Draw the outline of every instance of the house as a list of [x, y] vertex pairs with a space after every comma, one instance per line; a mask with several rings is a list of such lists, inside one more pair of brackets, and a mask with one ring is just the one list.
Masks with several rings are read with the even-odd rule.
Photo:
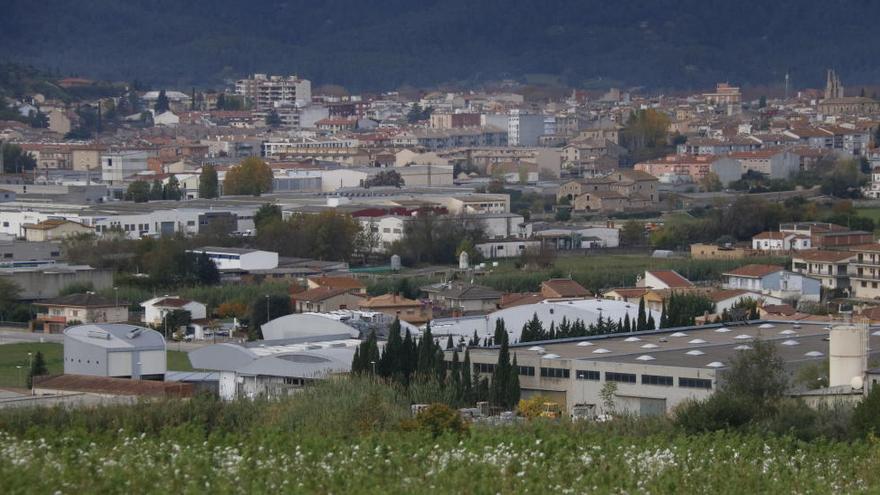
[[336, 311], [342, 309], [357, 309], [363, 299], [362, 295], [355, 293], [344, 287], [338, 287], [320, 286], [322, 287], [311, 288], [299, 293], [292, 295], [291, 299], [296, 312], [327, 312]]
[[383, 313], [392, 317], [396, 317], [403, 321], [413, 324], [423, 324], [433, 319], [431, 304], [416, 300], [409, 299], [392, 293], [366, 299], [360, 303], [361, 310], [369, 310]]
[[330, 276], [320, 276], [307, 278], [308, 289], [324, 288], [343, 289], [349, 292], [357, 294], [366, 295], [366, 287], [362, 281], [352, 277]]
[[570, 279], [551, 279], [541, 283], [540, 294], [545, 299], [563, 298], [568, 299], [590, 297], [592, 294], [585, 288], [575, 281]]
[[852, 292], [851, 296], [860, 299], [870, 299], [872, 300], [880, 298], [880, 244], [876, 243], [867, 244], [849, 247], [849, 250], [855, 254], [855, 258], [850, 261], [849, 269], [850, 283]]
[[772, 265], [750, 264], [722, 274], [724, 278], [723, 287], [727, 289], [743, 289], [782, 299], [797, 299], [807, 301], [819, 301], [821, 293], [821, 284], [819, 280], [785, 270], [783, 266]]
[[128, 307], [124, 304], [120, 305], [118, 302], [98, 295], [93, 292], [87, 292], [78, 294], [71, 294], [41, 301], [34, 304], [39, 310], [33, 323], [33, 328], [36, 332], [39, 327], [44, 333], [60, 333], [63, 329], [72, 324], [95, 323], [111, 323], [126, 322], [128, 318]]
[[458, 312], [490, 312], [496, 310], [502, 296], [500, 292], [490, 288], [469, 283], [459, 282], [447, 282], [425, 286], [420, 289], [435, 306]]
[[25, 224], [21, 227], [24, 231], [25, 239], [29, 242], [37, 242], [59, 240], [76, 235], [94, 233], [94, 228], [75, 222], [62, 219], [49, 219], [35, 224]]
[[766, 304], [776, 305], [782, 304], [781, 299], [756, 292], [742, 289], [723, 289], [710, 292], [708, 295], [715, 305], [715, 314], [720, 316], [726, 309], [729, 313], [737, 304], [750, 299], [759, 303], [758, 306], [762, 306]]
[[836, 247], [866, 244], [873, 242], [873, 234], [865, 231], [851, 230], [846, 227], [834, 224], [821, 222], [797, 222], [793, 223], [786, 223], [780, 224], [779, 232], [790, 233], [802, 235], [810, 237], [810, 247], [817, 249], [828, 249]]
[[144, 309], [143, 322], [158, 327], [164, 325], [166, 315], [174, 311], [181, 310], [188, 312], [192, 320], [206, 319], [207, 313], [205, 304], [195, 301], [180, 298], [176, 296], [163, 296], [161, 297], [155, 297], [140, 304]]
[[541, 292], [527, 292], [525, 293], [509, 293], [503, 294], [498, 305], [499, 309], [504, 309], [517, 306], [539, 303], [545, 300], [546, 298]]
[[656, 270], [652, 271], [646, 271], [643, 278], [636, 281], [636, 286], [653, 289], [688, 289], [694, 287], [693, 283], [675, 271], [673, 270]]
[[63, 355], [65, 375], [84, 375], [140, 379], [153, 379], [162, 380], [166, 372], [166, 341], [159, 332], [146, 328], [125, 324], [111, 324], [88, 324], [73, 326], [64, 330], [64, 346]]
[[266, 270], [278, 268], [278, 253], [247, 248], [213, 247], [207, 246], [187, 251], [196, 254], [205, 253], [214, 262], [218, 269], [223, 270]]
[[755, 235], [752, 239], [752, 249], [756, 251], [773, 252], [786, 252], [794, 250], [801, 250], [811, 248], [811, 238], [806, 235], [794, 233], [766, 231]]
[[857, 254], [847, 251], [812, 250], [805, 250], [792, 256], [792, 271], [820, 280], [823, 287], [833, 290], [840, 289], [850, 288], [850, 281], [848, 268], [851, 261], [856, 258]]

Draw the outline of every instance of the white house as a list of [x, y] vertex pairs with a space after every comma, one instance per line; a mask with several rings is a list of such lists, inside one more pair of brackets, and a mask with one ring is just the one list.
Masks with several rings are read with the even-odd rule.
[[199, 302], [180, 298], [176, 296], [164, 296], [152, 298], [140, 304], [144, 309], [143, 323], [150, 324], [156, 326], [163, 325], [165, 316], [170, 313], [176, 310], [183, 310], [189, 312], [191, 319], [196, 320], [205, 319], [207, 315], [206, 305]]
[[723, 287], [727, 289], [741, 289], [760, 293], [781, 299], [795, 299], [807, 301], [819, 301], [821, 293], [821, 281], [786, 270], [782, 266], [752, 264], [743, 266], [722, 275], [724, 279]]
[[645, 272], [644, 277], [637, 281], [636, 286], [658, 290], [667, 289], [684, 289], [693, 287], [693, 283], [675, 271], [673, 270], [656, 270]]
[[811, 240], [809, 236], [802, 235], [786, 232], [777, 232], [767, 231], [755, 235], [752, 239], [752, 249], [759, 251], [778, 252], [782, 252], [794, 250], [802, 250], [811, 248]]
[[278, 267], [278, 253], [274, 252], [243, 248], [215, 247], [206, 246], [188, 251], [197, 254], [205, 253], [214, 262], [218, 269], [223, 270], [261, 270], [274, 269]]

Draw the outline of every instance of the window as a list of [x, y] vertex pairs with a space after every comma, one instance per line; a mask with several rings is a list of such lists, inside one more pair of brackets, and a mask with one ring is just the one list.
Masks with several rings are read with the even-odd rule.
[[570, 370], [562, 368], [548, 368], [542, 367], [540, 369], [541, 377], [552, 378], [570, 378]]
[[4, 253], [3, 257], [6, 258], [11, 258], [13, 257], [13, 253]]
[[641, 384], [646, 385], [673, 386], [673, 378], [670, 376], [666, 376], [650, 375], [643, 374], [641, 377]]
[[494, 372], [495, 366], [494, 364], [484, 363], [474, 363], [473, 368], [475, 373], [481, 373], [490, 374]]
[[576, 379], [583, 380], [594, 380], [596, 381], [600, 380], [600, 372], [593, 370], [576, 370]]
[[605, 375], [605, 380], [608, 381], [618, 382], [625, 383], [629, 383], [636, 384], [636, 375], [628, 373], [606, 372]]
[[681, 377], [679, 379], [679, 386], [686, 388], [693, 388], [712, 389], [712, 381], [709, 379], [689, 378]]
[[518, 366], [519, 370], [518, 371], [519, 375], [528, 376], [535, 376], [535, 368], [532, 366]]

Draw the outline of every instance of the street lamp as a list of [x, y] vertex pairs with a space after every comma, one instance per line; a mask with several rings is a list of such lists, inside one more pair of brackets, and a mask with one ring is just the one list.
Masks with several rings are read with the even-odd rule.
[[21, 372], [22, 366], [20, 365], [16, 365], [18, 381], [19, 384], [21, 381]]
[[376, 373], [376, 361], [370, 361], [370, 362], [372, 366], [373, 374], [375, 377]]
[[119, 303], [118, 292], [118, 287], [113, 287], [113, 288], [115, 295], [115, 305], [118, 310]]

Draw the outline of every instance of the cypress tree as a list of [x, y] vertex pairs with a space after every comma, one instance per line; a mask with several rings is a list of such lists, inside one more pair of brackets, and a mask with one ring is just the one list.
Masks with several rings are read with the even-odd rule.
[[647, 329], [652, 329], [652, 330], [656, 328], [656, 324], [653, 315], [649, 315], [648, 318], [646, 325], [647, 325]]
[[665, 298], [662, 303], [660, 321], [660, 328], [669, 328], [668, 312]]
[[626, 332], [630, 332], [632, 331], [631, 324], [628, 312], [624, 317], [623, 326], [623, 331]]
[[473, 385], [471, 377], [471, 363], [468, 349], [465, 350], [463, 364], [461, 370], [461, 385], [463, 389], [462, 394], [462, 399], [465, 404], [471, 404], [474, 402], [473, 389]]
[[645, 330], [647, 326], [647, 321], [645, 309], [645, 305], [644, 298], [640, 298], [638, 309], [636, 328], [637, 331]]
[[419, 375], [428, 375], [435, 369], [435, 354], [434, 349], [435, 345], [431, 331], [430, 322], [429, 322], [418, 343], [418, 357], [416, 370]]
[[454, 345], [452, 335], [450, 334], [447, 339], [446, 348], [448, 350], [449, 350], [453, 349]]
[[402, 343], [402, 355], [400, 361], [400, 366], [403, 377], [404, 383], [408, 383], [411, 377], [415, 371], [417, 366], [417, 350], [416, 345], [408, 328]]
[[509, 350], [507, 340], [502, 340], [500, 349], [496, 366], [492, 375], [491, 392], [491, 402], [495, 405], [505, 407], [509, 407], [508, 398], [509, 382], [511, 379], [511, 367]]
[[498, 317], [495, 322], [495, 329], [494, 333], [493, 342], [497, 345], [499, 345], [501, 341], [507, 337], [506, 326], [504, 320]]
[[516, 354], [514, 354], [510, 374], [507, 385], [507, 403], [512, 409], [518, 405], [520, 398], [520, 392], [519, 371]]
[[362, 371], [362, 361], [360, 357], [360, 345], [354, 349], [355, 350], [351, 366], [351, 374], [360, 374]]
[[399, 319], [396, 318], [389, 328], [389, 334], [388, 341], [383, 350], [378, 367], [378, 371], [381, 376], [388, 378], [402, 373], [401, 359], [403, 352], [403, 341], [401, 337], [401, 327]]
[[550, 330], [549, 328], [548, 334], [548, 338], [549, 340], [553, 340], [557, 338], [557, 333], [555, 327], [555, 321], [551, 321]]
[[458, 352], [456, 349], [453, 353], [452, 361], [450, 367], [450, 382], [453, 395], [457, 403], [460, 403], [464, 396], [464, 391], [462, 385], [461, 365], [460, 365]]

